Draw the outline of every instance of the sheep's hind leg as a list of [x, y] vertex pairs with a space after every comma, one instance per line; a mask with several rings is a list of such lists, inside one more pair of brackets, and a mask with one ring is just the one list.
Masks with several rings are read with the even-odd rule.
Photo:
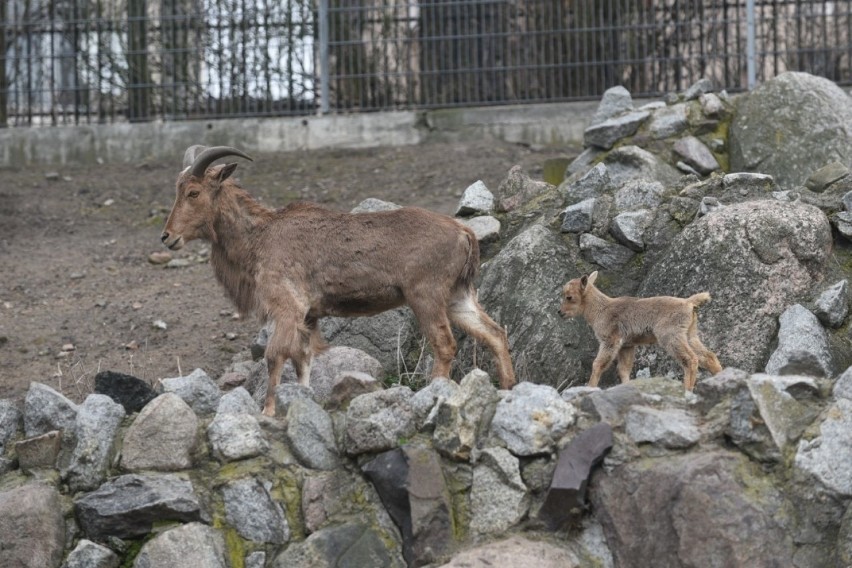
[[507, 335], [505, 330], [501, 327], [484, 311], [472, 292], [466, 292], [462, 297], [451, 303], [448, 314], [451, 321], [468, 334], [477, 340], [485, 344], [492, 353], [502, 389], [510, 389], [516, 384], [516, 380], [509, 351]]
[[301, 384], [308, 387], [312, 355], [311, 348], [311, 332], [302, 320], [290, 318], [277, 318], [274, 331], [269, 340], [266, 350], [266, 357], [269, 373], [266, 397], [263, 412], [265, 416], [275, 416], [275, 391], [280, 382], [283, 366], [288, 358], [292, 360]]

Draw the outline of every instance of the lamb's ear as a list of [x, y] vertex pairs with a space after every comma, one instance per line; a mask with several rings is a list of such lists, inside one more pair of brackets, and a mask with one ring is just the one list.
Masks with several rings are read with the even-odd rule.
[[593, 285], [596, 280], [598, 273], [599, 272], [595, 271], [594, 272], [590, 274], [584, 283], [584, 288], [587, 286]]
[[588, 275], [582, 275], [580, 279], [580, 282], [583, 289], [585, 289], [586, 286], [588, 282]]

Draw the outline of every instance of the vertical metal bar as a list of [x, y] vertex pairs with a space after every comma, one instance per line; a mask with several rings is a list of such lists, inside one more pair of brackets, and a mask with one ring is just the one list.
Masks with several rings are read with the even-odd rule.
[[330, 105], [330, 80], [329, 57], [329, 0], [319, 0], [318, 22], [319, 26], [320, 92], [320, 103], [319, 114], [325, 114], [329, 113]]
[[746, 51], [747, 73], [747, 86], [748, 90], [752, 90], [756, 85], [756, 61], [755, 14], [755, 0], [747, 0], [746, 6], [747, 14], [747, 34]]

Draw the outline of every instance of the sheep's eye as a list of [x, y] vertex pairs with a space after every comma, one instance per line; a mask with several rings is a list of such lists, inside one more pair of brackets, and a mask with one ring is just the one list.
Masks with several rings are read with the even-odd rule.
[[188, 197], [193, 198], [197, 198], [199, 195], [199, 191], [193, 190], [194, 191], [189, 192]]

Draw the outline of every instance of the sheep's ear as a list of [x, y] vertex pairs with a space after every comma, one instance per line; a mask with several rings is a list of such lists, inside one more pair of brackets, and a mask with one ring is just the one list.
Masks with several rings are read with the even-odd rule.
[[214, 175], [216, 180], [221, 183], [231, 176], [237, 167], [238, 163], [230, 163], [219, 167]]
[[595, 271], [589, 275], [587, 281], [584, 285], [585, 286], [593, 285], [596, 280], [598, 273], [599, 272]]
[[588, 276], [586, 275], [582, 275], [580, 279], [580, 282], [583, 289], [585, 289], [586, 286], [588, 282]]

